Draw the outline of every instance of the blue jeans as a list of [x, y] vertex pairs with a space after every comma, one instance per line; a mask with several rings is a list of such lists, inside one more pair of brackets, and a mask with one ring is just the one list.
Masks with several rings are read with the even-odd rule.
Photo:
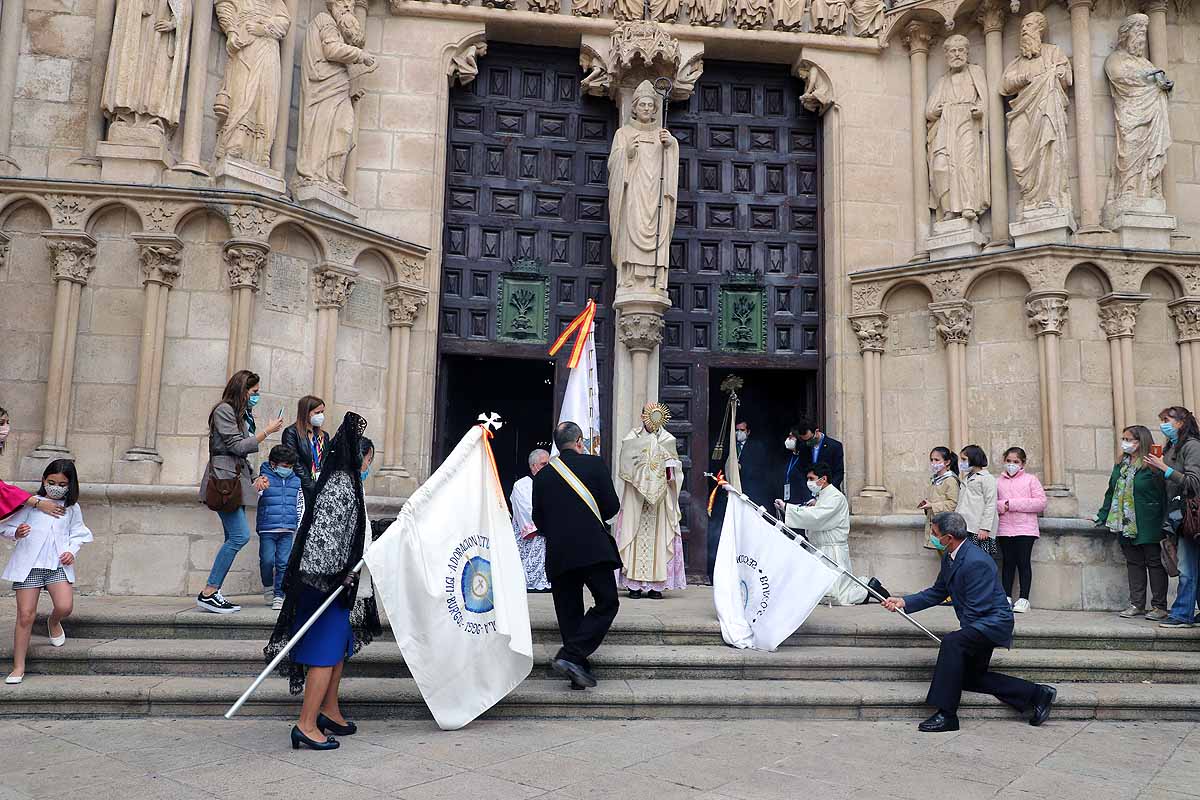
[[1190, 622], [1194, 619], [1197, 600], [1198, 579], [1200, 581], [1200, 542], [1181, 535], [1178, 540], [1178, 564], [1180, 573], [1176, 599], [1170, 611], [1170, 618]]
[[225, 541], [216, 556], [209, 576], [207, 580], [208, 585], [220, 588], [237, 554], [249, 540], [250, 534], [244, 508], [239, 508], [232, 512], [217, 512], [221, 520], [224, 531]]
[[264, 589], [273, 586], [276, 597], [283, 597], [282, 584], [290, 556], [294, 533], [287, 531], [259, 532], [260, 543], [259, 556], [260, 573]]

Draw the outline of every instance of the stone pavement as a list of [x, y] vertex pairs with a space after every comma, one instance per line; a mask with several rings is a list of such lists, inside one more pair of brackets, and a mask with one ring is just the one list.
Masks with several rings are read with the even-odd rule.
[[93, 800], [167, 800], [203, 797], [222, 799], [457, 800], [461, 798], [571, 800], [772, 800], [980, 798], [1078, 800], [1190, 800], [1200, 797], [1200, 724], [1183, 722], [1051, 721], [1038, 730], [1016, 721], [979, 721], [954, 734], [921, 735], [911, 722], [791, 721], [480, 721], [459, 732], [442, 732], [426, 722], [368, 722], [335, 753], [290, 750], [287, 722], [213, 719], [33, 720], [0, 720], [5, 757], [0, 760], [0, 800], [77, 796]]

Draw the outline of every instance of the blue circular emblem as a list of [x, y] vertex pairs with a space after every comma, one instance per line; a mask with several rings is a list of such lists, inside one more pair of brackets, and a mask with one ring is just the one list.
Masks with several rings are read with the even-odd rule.
[[739, 581], [739, 586], [743, 609], [748, 609], [750, 592], [749, 587], [745, 580]]
[[481, 556], [473, 556], [467, 562], [463, 569], [461, 577], [461, 588], [465, 609], [473, 613], [483, 614], [494, 610], [490, 562]]

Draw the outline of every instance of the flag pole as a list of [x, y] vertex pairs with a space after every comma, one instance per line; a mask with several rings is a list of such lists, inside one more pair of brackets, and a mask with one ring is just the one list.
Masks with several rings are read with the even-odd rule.
[[[229, 709], [223, 716], [227, 719], [232, 719], [249, 697], [274, 670], [327, 609], [342, 593], [347, 587], [343, 584], [334, 591], [297, 631], [290, 639], [288, 643], [276, 656], [257, 677], [249, 687]], [[352, 569], [351, 574], [358, 574], [365, 564], [365, 559], [361, 559], [356, 566]]]
[[[886, 598], [867, 584], [848, 571], [801, 535], [795, 533], [763, 507], [754, 503], [748, 496], [728, 483], [722, 482], [720, 486], [750, 505], [777, 529], [793, 540], [798, 539], [807, 549], [867, 591], [869, 595], [874, 597], [882, 603]], [[928, 636], [935, 642], [940, 645], [942, 640], [913, 617], [901, 609], [896, 611], [909, 622]], [[716, 476], [706, 472], [705, 476], [716, 480]]]

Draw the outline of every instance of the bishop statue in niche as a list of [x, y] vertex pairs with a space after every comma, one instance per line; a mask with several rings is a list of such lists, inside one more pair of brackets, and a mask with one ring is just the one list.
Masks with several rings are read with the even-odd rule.
[[667, 285], [668, 253], [674, 227], [679, 178], [679, 142], [661, 123], [662, 100], [648, 79], [637, 86], [631, 105], [631, 119], [619, 128], [614, 137], [608, 162], [611, 256], [618, 273], [619, 285], [626, 288], [665, 292]]

